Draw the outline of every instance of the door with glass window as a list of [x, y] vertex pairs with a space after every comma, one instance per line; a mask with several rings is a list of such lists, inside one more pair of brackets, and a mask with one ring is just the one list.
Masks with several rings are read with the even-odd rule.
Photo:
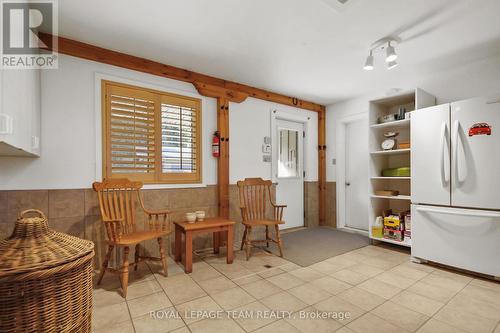
[[304, 129], [302, 123], [283, 120], [276, 120], [276, 135], [275, 142], [277, 146], [275, 160], [275, 175], [277, 180], [276, 199], [276, 203], [287, 205], [283, 217], [285, 224], [280, 226], [281, 229], [300, 227], [304, 226], [304, 181], [303, 150], [303, 141]]

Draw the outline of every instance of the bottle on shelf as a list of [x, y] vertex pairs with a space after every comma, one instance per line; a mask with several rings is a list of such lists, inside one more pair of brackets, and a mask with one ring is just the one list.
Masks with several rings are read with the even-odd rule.
[[382, 216], [378, 216], [375, 220], [375, 221], [372, 225], [372, 237], [377, 238], [383, 238], [383, 218]]

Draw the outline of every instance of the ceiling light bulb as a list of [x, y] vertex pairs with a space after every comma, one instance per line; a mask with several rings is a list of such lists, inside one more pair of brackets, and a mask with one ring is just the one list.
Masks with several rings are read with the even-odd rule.
[[386, 50], [386, 62], [392, 62], [396, 60], [397, 59], [397, 55], [393, 46], [390, 45], [390, 41]]
[[365, 70], [369, 71], [374, 69], [374, 59], [371, 51], [370, 50], [370, 54], [367, 58], [364, 67], [363, 66], [364, 70]]
[[395, 61], [390, 61], [392, 62], [388, 62], [387, 65], [387, 69], [390, 70], [398, 66], [398, 63]]

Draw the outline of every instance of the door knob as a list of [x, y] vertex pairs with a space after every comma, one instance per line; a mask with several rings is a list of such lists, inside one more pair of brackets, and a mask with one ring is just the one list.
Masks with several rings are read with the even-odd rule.
[[346, 182], [345, 184], [346, 186], [350, 186], [352, 184], [350, 182]]

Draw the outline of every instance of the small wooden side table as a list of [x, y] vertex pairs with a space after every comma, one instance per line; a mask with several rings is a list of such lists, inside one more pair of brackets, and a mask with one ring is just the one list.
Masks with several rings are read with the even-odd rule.
[[[192, 223], [184, 222], [174, 222], [175, 226], [175, 261], [180, 262], [182, 258], [182, 251], [185, 255], [184, 264], [186, 274], [192, 272], [192, 260], [193, 248], [192, 246], [193, 234], [205, 232], [213, 232], [213, 239], [214, 253], [219, 253], [220, 241], [220, 233], [225, 232], [227, 235], [227, 263], [232, 265], [233, 259], [233, 238], [234, 240], [233, 227], [236, 222], [223, 218], [218, 217], [214, 218], [206, 218], [204, 221]], [[184, 234], [185, 244], [184, 249], [182, 249], [182, 234]]]

